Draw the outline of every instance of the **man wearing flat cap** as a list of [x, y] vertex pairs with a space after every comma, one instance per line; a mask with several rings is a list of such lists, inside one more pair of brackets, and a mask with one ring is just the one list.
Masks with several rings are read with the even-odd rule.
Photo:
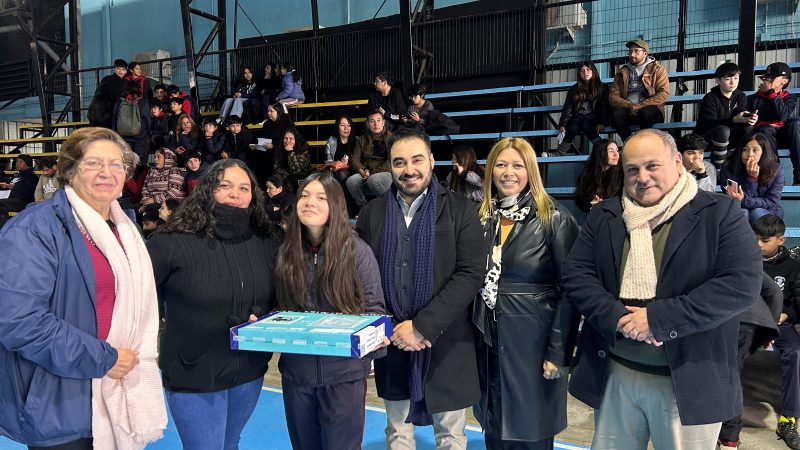
[[667, 70], [653, 58], [649, 54], [649, 44], [640, 38], [626, 43], [628, 50], [628, 62], [617, 70], [610, 92], [609, 101], [611, 105], [611, 123], [623, 140], [627, 140], [631, 133], [630, 125], [637, 124], [641, 129], [652, 128], [654, 124], [664, 122], [665, 112], [665, 104], [668, 98], [669, 82]]

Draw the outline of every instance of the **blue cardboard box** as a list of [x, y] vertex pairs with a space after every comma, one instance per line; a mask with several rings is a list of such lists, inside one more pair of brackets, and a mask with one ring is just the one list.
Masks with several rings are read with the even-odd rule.
[[360, 358], [373, 351], [383, 343], [383, 338], [392, 334], [392, 320], [390, 316], [372, 315], [350, 315], [333, 313], [278, 311], [264, 316], [255, 322], [243, 324], [230, 329], [231, 349], [243, 350]]

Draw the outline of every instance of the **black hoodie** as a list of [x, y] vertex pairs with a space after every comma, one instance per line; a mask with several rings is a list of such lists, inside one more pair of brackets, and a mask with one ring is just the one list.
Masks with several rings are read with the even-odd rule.
[[764, 259], [763, 263], [764, 271], [773, 278], [783, 292], [783, 307], [782, 312], [788, 315], [788, 322], [796, 324], [800, 315], [800, 308], [797, 302], [800, 297], [800, 262], [792, 258], [788, 250], [784, 247], [780, 247], [778, 253], [772, 257]]
[[737, 89], [732, 93], [730, 99], [721, 94], [720, 86], [714, 86], [702, 99], [697, 117], [696, 133], [703, 134], [715, 127], [719, 125], [725, 125], [729, 127], [738, 126], [747, 126], [747, 124], [734, 124], [731, 119], [741, 112], [747, 110], [747, 97], [743, 91]]

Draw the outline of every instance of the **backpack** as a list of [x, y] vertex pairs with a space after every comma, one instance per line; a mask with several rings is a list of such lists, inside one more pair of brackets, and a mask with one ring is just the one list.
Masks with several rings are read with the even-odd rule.
[[429, 135], [434, 136], [458, 134], [460, 131], [460, 127], [449, 117], [440, 111], [436, 110], [430, 110], [425, 127], [426, 131]]
[[141, 131], [141, 117], [138, 103], [138, 99], [134, 100], [122, 100], [119, 109], [117, 117], [117, 125], [116, 130], [121, 136], [126, 137], [138, 136]]

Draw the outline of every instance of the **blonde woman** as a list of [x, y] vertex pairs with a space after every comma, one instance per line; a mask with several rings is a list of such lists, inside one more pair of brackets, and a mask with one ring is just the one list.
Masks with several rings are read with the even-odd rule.
[[477, 347], [482, 400], [475, 406], [475, 414], [484, 429], [487, 449], [505, 449], [512, 440], [516, 448], [535, 449], [553, 449], [553, 436], [566, 427], [567, 370], [574, 346], [579, 316], [561, 294], [561, 264], [576, 238], [578, 229], [575, 219], [545, 192], [533, 148], [525, 139], [507, 138], [496, 143], [487, 158], [484, 197], [479, 210], [487, 246], [487, 275], [475, 304], [474, 320], [480, 332]]

